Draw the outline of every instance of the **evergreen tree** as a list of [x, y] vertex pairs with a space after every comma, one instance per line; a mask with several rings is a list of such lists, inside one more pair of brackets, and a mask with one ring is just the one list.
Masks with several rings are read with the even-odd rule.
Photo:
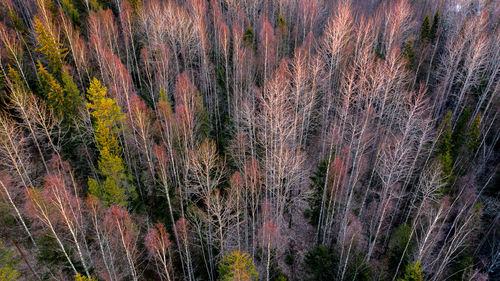
[[428, 40], [430, 37], [431, 31], [429, 14], [427, 14], [422, 24], [420, 40], [423, 42], [426, 40]]
[[219, 275], [221, 281], [246, 281], [257, 280], [258, 274], [253, 263], [252, 259], [245, 252], [241, 252], [235, 249], [231, 254], [226, 254], [221, 262], [218, 267], [218, 271]]
[[321, 207], [323, 193], [326, 177], [327, 169], [329, 164], [327, 158], [319, 163], [317, 169], [314, 173], [310, 178], [312, 183], [310, 188], [313, 192], [311, 196], [308, 200], [309, 205], [309, 209], [307, 211], [307, 215], [309, 216], [310, 222], [313, 226], [317, 226], [319, 222], [319, 218]]
[[243, 37], [243, 41], [246, 47], [247, 46], [253, 46], [255, 35], [254, 29], [250, 26], [248, 26], [244, 33]]
[[80, 26], [81, 22], [80, 19], [80, 15], [78, 11], [74, 6], [71, 0], [61, 0], [61, 5], [64, 12], [71, 20], [74, 25], [79, 26]]
[[455, 160], [458, 155], [464, 152], [463, 149], [467, 143], [468, 127], [469, 120], [471, 119], [471, 114], [470, 107], [467, 107], [457, 121], [454, 128], [452, 136], [453, 146], [453, 151], [452, 155]]
[[9, 10], [9, 16], [11, 21], [14, 28], [22, 34], [24, 35], [28, 33], [28, 31], [23, 21], [18, 15], [16, 11], [9, 6], [8, 8]]
[[35, 16], [34, 21], [35, 30], [37, 42], [37, 47], [35, 50], [45, 55], [48, 62], [50, 68], [53, 73], [59, 73], [62, 67], [63, 63], [63, 59], [66, 54], [67, 49], [63, 47], [61, 43], [57, 39], [48, 28], [44, 26], [42, 22]]
[[45, 69], [39, 60], [37, 63], [38, 67], [39, 85], [39, 92], [43, 98], [47, 99], [47, 103], [51, 109], [53, 109], [56, 114], [60, 116], [63, 109], [64, 103], [65, 105], [64, 98], [64, 92], [60, 84], [56, 80], [53, 75], [48, 72], [46, 68]]
[[83, 96], [74, 82], [73, 77], [65, 70], [63, 70], [61, 78], [62, 86], [64, 90], [65, 98], [65, 106], [63, 112], [66, 117], [77, 117], [73, 116], [84, 106]]
[[13, 257], [13, 252], [8, 250], [4, 248], [3, 242], [0, 239], [0, 280], [3, 281], [12, 281], [17, 280], [21, 276], [20, 275], [17, 270], [14, 269], [14, 267], [17, 263], [17, 262]]
[[421, 262], [419, 261], [416, 262], [411, 264], [407, 266], [405, 271], [404, 276], [400, 281], [423, 281], [422, 269], [420, 266]]
[[414, 45], [413, 38], [409, 38], [411, 39], [406, 43], [404, 47], [404, 51], [403, 51], [408, 60], [407, 68], [411, 70], [414, 66], [415, 60], [415, 52], [413, 48], [413, 43]]
[[443, 169], [443, 178], [445, 178], [448, 183], [454, 182], [453, 168], [454, 162], [452, 154], [454, 147], [453, 131], [451, 123], [451, 110], [445, 116], [444, 120], [442, 124], [442, 132], [438, 147], [439, 151], [439, 156]]
[[[408, 224], [404, 224], [395, 228], [389, 243], [389, 251], [388, 270], [393, 274], [401, 260], [401, 268], [406, 267], [409, 262], [410, 256], [412, 250], [413, 244], [410, 240], [411, 228]], [[407, 248], [405, 252], [406, 246]]]
[[308, 276], [308, 280], [321, 281], [332, 280], [336, 280], [336, 273], [334, 269], [337, 267], [339, 261], [337, 255], [330, 253], [326, 247], [322, 246], [318, 246], [316, 249], [309, 251], [306, 255], [304, 259], [305, 270]]
[[83, 98], [80, 93], [71, 76], [64, 70], [62, 70], [61, 75], [62, 85], [57, 81], [53, 75], [48, 72], [46, 68], [44, 68], [40, 61], [38, 61], [39, 91], [42, 97], [46, 99], [49, 106], [56, 114], [58, 117], [66, 119], [73, 118], [75, 114], [83, 104]]
[[439, 26], [439, 8], [434, 15], [433, 20], [433, 22], [430, 31], [430, 37], [431, 42], [433, 42], [435, 41], [437, 37], [437, 33]]
[[18, 71], [17, 71], [9, 65], [8, 64], [8, 68], [9, 70], [7, 75], [10, 81], [13, 85], [13, 88], [23, 91], [28, 91], [27, 86], [23, 79], [21, 77]]
[[106, 97], [107, 89], [94, 77], [88, 89], [88, 94], [89, 102], [87, 106], [94, 120], [94, 130], [95, 142], [99, 151], [98, 167], [99, 173], [104, 177], [104, 182], [100, 183], [95, 179], [89, 178], [88, 182], [90, 194], [97, 196], [105, 205], [115, 205], [124, 206], [126, 202], [125, 190], [122, 183], [126, 180], [126, 170], [121, 155], [121, 151], [116, 134], [120, 127], [120, 122], [124, 115], [114, 99]]
[[468, 131], [467, 132], [467, 144], [466, 144], [471, 153], [473, 153], [479, 148], [480, 142], [480, 136], [481, 132], [480, 128], [481, 120], [481, 116], [482, 115], [478, 114], [469, 127]]

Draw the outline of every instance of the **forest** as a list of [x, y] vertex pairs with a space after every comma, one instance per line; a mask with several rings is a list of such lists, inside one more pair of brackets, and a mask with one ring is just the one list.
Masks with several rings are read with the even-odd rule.
[[477, 281], [500, 280], [500, 0], [1, 0], [0, 11], [0, 280], [151, 281], [201, 280], [214, 281], [323, 281]]

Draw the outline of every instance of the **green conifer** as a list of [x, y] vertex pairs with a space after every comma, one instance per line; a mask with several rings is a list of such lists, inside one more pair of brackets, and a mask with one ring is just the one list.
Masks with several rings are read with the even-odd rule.
[[407, 266], [405, 271], [404, 276], [400, 281], [423, 281], [422, 269], [420, 266], [421, 262], [419, 261], [416, 262], [411, 264]]
[[251, 258], [245, 252], [241, 252], [235, 249], [232, 253], [226, 255], [221, 262], [218, 267], [218, 271], [221, 281], [246, 281], [257, 280], [258, 276], [255, 266]]
[[439, 8], [434, 15], [433, 20], [433, 22], [430, 31], [430, 38], [431, 42], [434, 42], [436, 40], [437, 36], [437, 34], [439, 26], [439, 19], [440, 15], [439, 12]]
[[87, 92], [90, 103], [86, 104], [94, 120], [94, 135], [96, 145], [99, 151], [98, 167], [99, 173], [105, 180], [100, 184], [96, 179], [89, 178], [88, 182], [90, 194], [97, 196], [105, 205], [115, 205], [124, 206], [126, 203], [126, 195], [124, 186], [126, 182], [126, 170], [121, 155], [121, 151], [116, 134], [120, 128], [120, 122], [124, 115], [114, 99], [106, 97], [107, 89], [94, 77]]
[[247, 46], [253, 46], [254, 42], [255, 35], [254, 30], [251, 26], [248, 26], [244, 33], [243, 37], [243, 41], [246, 47]]
[[61, 70], [63, 63], [63, 59], [66, 54], [67, 49], [62, 47], [62, 45], [51, 31], [43, 25], [43, 24], [35, 15], [34, 22], [35, 30], [37, 42], [37, 47], [35, 50], [45, 55], [48, 62], [50, 68], [52, 72], [57, 74]]
[[429, 14], [427, 14], [422, 24], [420, 40], [423, 42], [426, 40], [428, 40], [430, 37], [431, 31]]
[[409, 41], [405, 44], [404, 51], [403, 51], [408, 60], [407, 68], [411, 70], [414, 66], [415, 58], [415, 52], [413, 48], [413, 38], [411, 37]]

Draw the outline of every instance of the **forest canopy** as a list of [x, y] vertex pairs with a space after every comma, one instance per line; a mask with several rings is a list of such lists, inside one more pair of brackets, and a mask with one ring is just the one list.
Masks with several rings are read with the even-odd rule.
[[500, 2], [483, 0], [1, 0], [0, 13], [0, 280], [75, 280], [79, 281], [198, 280], [280, 281], [293, 280], [475, 281], [500, 280]]

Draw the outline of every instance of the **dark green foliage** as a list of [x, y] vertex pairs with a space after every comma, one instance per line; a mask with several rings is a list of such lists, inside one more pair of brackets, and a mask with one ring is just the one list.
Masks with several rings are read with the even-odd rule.
[[285, 263], [288, 265], [293, 265], [295, 261], [295, 259], [293, 255], [294, 254], [288, 253], [285, 257]]
[[427, 14], [422, 24], [421, 31], [420, 40], [423, 42], [429, 39], [431, 34], [431, 30], [429, 14]]
[[[50, 234], [46, 232], [37, 239], [37, 243], [39, 247], [36, 257], [39, 261], [43, 263], [49, 268], [56, 268], [62, 265], [69, 274], [70, 272], [70, 265], [67, 260], [59, 246], [55, 238]], [[82, 265], [80, 261], [72, 258], [72, 262], [78, 272], [83, 272], [84, 270]], [[71, 258], [73, 255], [73, 248], [65, 247], [65, 250]]]
[[432, 26], [431, 27], [429, 40], [430, 38], [431, 42], [434, 42], [436, 40], [437, 36], [437, 34], [439, 26], [439, 19], [440, 15], [439, 8], [434, 15], [433, 20]]
[[466, 144], [468, 148], [471, 152], [475, 152], [479, 147], [480, 143], [480, 136], [481, 132], [480, 130], [481, 116], [482, 115], [478, 114], [469, 127], [467, 134], [467, 142]]
[[243, 35], [243, 41], [245, 45], [245, 46], [250, 47], [248, 46], [253, 46], [254, 42], [255, 34], [254, 29], [250, 26], [248, 26]]
[[[396, 227], [393, 233], [389, 243], [389, 248], [388, 271], [393, 275], [401, 260], [400, 269], [405, 268], [409, 263], [413, 245], [413, 241], [410, 241], [411, 227], [405, 224]], [[405, 247], [407, 247], [406, 252]]]
[[38, 260], [50, 265], [64, 264], [67, 261], [64, 255], [60, 250], [59, 246], [54, 238], [47, 233], [42, 235], [36, 240], [40, 249], [36, 256]]
[[218, 90], [220, 88], [219, 103], [219, 107], [218, 114], [213, 114], [211, 122], [211, 130], [209, 136], [216, 141], [218, 153], [224, 153], [230, 142], [233, 136], [233, 128], [234, 128], [231, 116], [227, 110], [228, 96], [228, 91], [226, 77], [226, 71], [223, 66], [219, 64], [216, 69]]
[[310, 178], [312, 183], [310, 188], [313, 192], [311, 197], [308, 199], [309, 207], [310, 208], [306, 211], [306, 215], [310, 218], [310, 223], [314, 226], [318, 225], [319, 215], [320, 215], [322, 199], [328, 165], [329, 163], [327, 158], [319, 163], [316, 170], [311, 178]]
[[278, 281], [287, 281], [289, 280], [288, 276], [282, 273], [281, 273], [279, 274], [278, 274], [276, 278], [273, 280]]
[[74, 25], [79, 26], [81, 25], [80, 16], [79, 12], [78, 11], [74, 6], [71, 0], [61, 0], [60, 2], [63, 10], [65, 14], [69, 17]]
[[454, 147], [453, 136], [453, 129], [451, 123], [451, 110], [446, 115], [442, 123], [442, 131], [440, 139], [438, 146], [439, 154], [439, 158], [441, 162], [443, 171], [443, 176], [448, 183], [454, 182], [453, 167], [453, 163], [452, 152]]
[[[451, 120], [451, 110], [446, 115], [441, 126], [442, 131], [438, 145], [439, 158], [442, 165], [443, 172], [443, 176], [448, 183], [452, 183], [456, 177], [462, 175], [467, 170], [476, 150], [477, 150], [480, 144], [480, 128], [481, 116], [478, 115], [471, 121], [472, 115], [469, 107], [467, 107], [457, 121], [454, 128], [452, 127]], [[458, 158], [460, 158], [459, 164], [461, 163], [460, 167], [455, 167]], [[450, 194], [452, 190], [445, 190], [445, 193]]]
[[74, 82], [73, 77], [68, 74], [66, 70], [63, 70], [61, 80], [65, 95], [65, 101], [66, 101], [64, 110], [64, 114], [66, 118], [78, 118], [77, 114], [79, 110], [83, 108], [84, 104], [83, 97], [81, 93]]
[[413, 38], [410, 38], [410, 39], [405, 45], [403, 52], [407, 58], [408, 60], [407, 68], [411, 70], [414, 66], [415, 62], [415, 52], [413, 47], [414, 41], [413, 43]]
[[78, 112], [83, 106], [83, 98], [72, 78], [64, 69], [60, 71], [61, 77], [59, 82], [38, 60], [38, 66], [39, 86], [38, 91], [41, 96], [47, 100], [47, 103], [57, 116], [61, 118], [68, 124], [68, 121], [72, 119], [78, 118]]
[[472, 254], [473, 254], [469, 247], [461, 253], [457, 259], [457, 261], [453, 263], [450, 267], [450, 273], [448, 277], [447, 276], [447, 280], [453, 281], [457, 281], [466, 280], [467, 275], [473, 267], [474, 265]]
[[330, 253], [330, 252], [325, 246], [319, 246], [315, 249], [314, 249], [307, 253], [304, 259], [304, 270], [307, 275], [305, 280], [318, 281], [336, 280], [336, 273], [335, 269], [339, 261], [338, 257], [334, 253]]
[[455, 125], [452, 136], [453, 146], [454, 149], [452, 155], [455, 159], [461, 153], [461, 149], [467, 142], [467, 136], [468, 132], [467, 131], [468, 123], [471, 118], [471, 114], [470, 109], [471, 108], [467, 107], [462, 114]]
[[371, 279], [372, 273], [371, 267], [364, 261], [364, 257], [355, 251], [351, 251], [351, 256], [348, 263], [344, 269], [345, 264], [339, 265], [339, 253], [328, 249], [323, 246], [318, 246], [317, 248], [307, 253], [304, 259], [304, 271], [306, 274], [304, 280], [314, 280], [318, 281], [323, 280], [340, 280], [342, 273], [337, 271], [338, 268], [342, 268], [343, 274], [342, 280], [366, 281]]

